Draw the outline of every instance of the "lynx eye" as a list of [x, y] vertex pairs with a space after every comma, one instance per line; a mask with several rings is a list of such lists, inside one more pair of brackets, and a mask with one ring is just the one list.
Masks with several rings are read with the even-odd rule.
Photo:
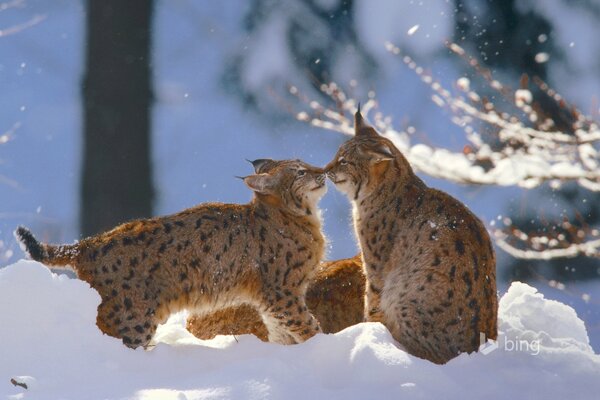
[[349, 163], [342, 157], [341, 157], [338, 159], [338, 163], [341, 165], [346, 165]]
[[297, 172], [297, 176], [304, 176], [306, 174], [306, 170], [298, 170]]

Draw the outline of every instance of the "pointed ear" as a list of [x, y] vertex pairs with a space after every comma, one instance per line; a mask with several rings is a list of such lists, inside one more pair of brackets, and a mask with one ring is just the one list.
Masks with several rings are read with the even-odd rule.
[[258, 159], [251, 161], [253, 160], [246, 160], [251, 163], [253, 166], [255, 170], [255, 173], [259, 173], [262, 167], [274, 161], [271, 159]]
[[360, 111], [360, 103], [354, 116], [355, 132], [355, 136], [378, 136], [378, 135], [374, 128], [369, 125], [365, 122], [363, 117]]
[[274, 186], [275, 181], [275, 177], [268, 174], [259, 174], [255, 175], [251, 175], [244, 178], [244, 182], [249, 188], [258, 193], [265, 194], [271, 193]]
[[389, 161], [394, 160], [395, 156], [393, 151], [387, 143], [381, 143], [367, 151], [372, 158], [375, 163], [378, 163], [384, 161]]

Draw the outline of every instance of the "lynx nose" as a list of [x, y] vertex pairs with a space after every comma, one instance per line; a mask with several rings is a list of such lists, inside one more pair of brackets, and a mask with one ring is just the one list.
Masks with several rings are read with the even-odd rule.
[[322, 184], [324, 183], [326, 178], [326, 174], [324, 173], [317, 175], [316, 181], [317, 183]]

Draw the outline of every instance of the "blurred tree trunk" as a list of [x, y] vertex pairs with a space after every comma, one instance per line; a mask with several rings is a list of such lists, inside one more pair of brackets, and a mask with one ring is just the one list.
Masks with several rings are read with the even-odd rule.
[[87, 34], [86, 69], [83, 85], [84, 109], [84, 146], [82, 174], [80, 218], [80, 232], [87, 236], [107, 229], [132, 218], [145, 217], [152, 215], [153, 193], [151, 155], [151, 109], [152, 103], [151, 74], [151, 33], [153, 0], [87, 0]]

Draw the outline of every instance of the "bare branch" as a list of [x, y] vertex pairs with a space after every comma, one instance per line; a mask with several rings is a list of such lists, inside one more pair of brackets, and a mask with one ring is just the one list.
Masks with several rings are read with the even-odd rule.
[[16, 25], [0, 30], [0, 37], [4, 37], [16, 34], [39, 23], [47, 17], [44, 15], [35, 15], [27, 21], [23, 23]]

